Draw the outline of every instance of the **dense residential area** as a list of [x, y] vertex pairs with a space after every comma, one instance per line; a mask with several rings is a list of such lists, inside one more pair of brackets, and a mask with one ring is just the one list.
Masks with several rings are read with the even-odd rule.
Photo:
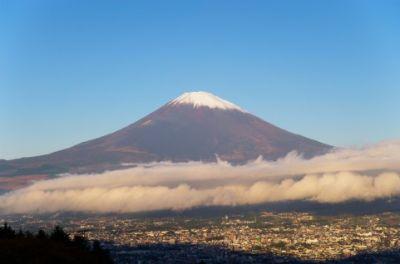
[[261, 212], [238, 215], [227, 215], [223, 217], [205, 217], [201, 218], [179, 217], [168, 217], [98, 216], [76, 217], [72, 218], [55, 216], [49, 217], [39, 216], [9, 217], [5, 220], [24, 229], [35, 230], [39, 228], [48, 229], [57, 224], [63, 225], [72, 237], [81, 236], [90, 241], [102, 241], [102, 245], [110, 250], [112, 257], [118, 262], [122, 263], [126, 262], [137, 263], [141, 261], [158, 261], [170, 259], [175, 261], [180, 257], [184, 263], [191, 260], [195, 262], [208, 261], [217, 263], [221, 261], [254, 262], [266, 260], [277, 262], [292, 262], [312, 261], [316, 262], [342, 260], [357, 257], [364, 254], [368, 257], [372, 254], [384, 254], [394, 259], [400, 259], [397, 251], [400, 247], [400, 214], [394, 213], [387, 213], [375, 215], [355, 216], [323, 216], [306, 213], [283, 213]]

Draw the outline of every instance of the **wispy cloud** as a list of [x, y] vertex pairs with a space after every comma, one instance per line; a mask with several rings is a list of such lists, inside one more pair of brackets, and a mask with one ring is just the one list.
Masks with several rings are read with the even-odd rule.
[[336, 203], [356, 199], [365, 201], [400, 195], [400, 141], [392, 141], [357, 149], [340, 149], [325, 155], [307, 160], [292, 152], [284, 158], [273, 162], [259, 159], [240, 166], [233, 166], [226, 162], [208, 163], [195, 162], [181, 163], [164, 162], [141, 165], [134, 168], [89, 175], [65, 175], [57, 179], [38, 181], [28, 187], [0, 196], [0, 213], [10, 213], [72, 211], [99, 212], [134, 212], [164, 209], [185, 209], [199, 206], [222, 205], [239, 205], [290, 200], [308, 200], [327, 203]]

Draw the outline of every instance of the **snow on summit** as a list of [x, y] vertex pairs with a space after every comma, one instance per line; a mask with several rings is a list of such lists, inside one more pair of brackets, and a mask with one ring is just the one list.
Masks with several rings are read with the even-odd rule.
[[194, 108], [202, 107], [206, 107], [214, 109], [232, 110], [236, 110], [244, 112], [240, 107], [230, 102], [220, 98], [210, 93], [206, 92], [198, 91], [200, 92], [190, 92], [184, 93], [180, 96], [170, 102], [169, 105], [177, 105], [182, 104], [193, 105]]

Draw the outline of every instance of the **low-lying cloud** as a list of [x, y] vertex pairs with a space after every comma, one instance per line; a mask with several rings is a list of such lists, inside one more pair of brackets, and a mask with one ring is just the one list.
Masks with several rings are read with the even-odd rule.
[[97, 212], [134, 212], [171, 209], [178, 210], [202, 206], [233, 205], [242, 205], [281, 201], [307, 200], [325, 203], [337, 203], [352, 200], [361, 200], [368, 201], [400, 195], [400, 141], [393, 141], [356, 149], [339, 149], [325, 155], [309, 159], [304, 159], [295, 153], [290, 153], [286, 157], [276, 161], [267, 161], [259, 159], [240, 166], [234, 166], [226, 162], [208, 163], [197, 162], [177, 163], [164, 162], [141, 165], [133, 168], [96, 174], [80, 175], [64, 175], [56, 179], [38, 181], [27, 187], [0, 196], [0, 213], [38, 213], [64, 211]]

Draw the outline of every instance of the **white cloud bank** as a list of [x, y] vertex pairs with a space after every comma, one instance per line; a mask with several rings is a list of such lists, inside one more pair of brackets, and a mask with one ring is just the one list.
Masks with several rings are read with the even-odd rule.
[[222, 205], [240, 205], [292, 200], [308, 200], [327, 203], [336, 203], [351, 200], [370, 200], [400, 195], [400, 141], [382, 143], [360, 149], [341, 149], [325, 155], [306, 160], [293, 153], [280, 160], [272, 162], [259, 159], [241, 166], [233, 166], [225, 162], [211, 163], [192, 162], [184, 163], [173, 163], [165, 162], [142, 165], [134, 168], [89, 175], [66, 175], [56, 179], [39, 181], [28, 187], [5, 194], [0, 197], [0, 213], [37, 213], [63, 211], [102, 212], [135, 212], [165, 209], [185, 209], [199, 206]]

